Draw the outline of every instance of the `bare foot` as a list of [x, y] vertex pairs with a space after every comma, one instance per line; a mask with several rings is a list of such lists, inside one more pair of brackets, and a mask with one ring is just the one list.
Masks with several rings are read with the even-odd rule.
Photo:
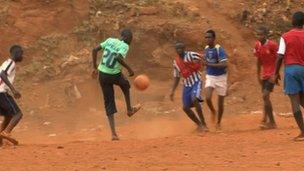
[[112, 135], [112, 141], [118, 141], [119, 139], [120, 138], [116, 135]]
[[215, 127], [216, 131], [221, 131], [222, 130], [221, 125], [220, 123], [217, 123]]
[[277, 127], [275, 123], [265, 123], [260, 125], [260, 129], [265, 130], [274, 129], [278, 128]]
[[266, 124], [267, 122], [267, 117], [263, 117], [262, 121], [261, 119], [261, 124]]
[[138, 105], [133, 106], [131, 111], [128, 111], [127, 115], [130, 117], [132, 116], [141, 109], [141, 105], [140, 104], [136, 104]]
[[198, 126], [196, 130], [198, 132], [209, 132], [209, 128], [205, 125], [201, 125], [203, 126]]
[[1, 132], [0, 134], [0, 138], [5, 139], [12, 143], [12, 144], [17, 145], [19, 144], [19, 142], [8, 134], [9, 133]]
[[294, 141], [304, 141], [304, 133], [301, 133], [301, 134], [294, 138]]

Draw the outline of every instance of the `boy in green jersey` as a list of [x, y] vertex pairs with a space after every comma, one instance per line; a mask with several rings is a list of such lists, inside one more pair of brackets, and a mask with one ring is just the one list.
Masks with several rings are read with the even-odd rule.
[[[119, 140], [118, 136], [115, 129], [115, 124], [114, 115], [117, 111], [114, 94], [114, 85], [119, 86], [123, 92], [125, 98], [127, 109], [127, 115], [130, 117], [136, 113], [140, 109], [141, 105], [131, 106], [130, 93], [130, 86], [129, 81], [125, 78], [121, 72], [122, 66], [127, 69], [130, 77], [134, 76], [134, 72], [125, 61], [129, 47], [133, 37], [132, 31], [128, 29], [124, 29], [121, 33], [121, 39], [109, 38], [93, 49], [92, 55], [93, 59], [93, 65], [94, 69], [92, 74], [94, 78], [97, 78], [97, 75], [99, 75], [99, 80], [102, 90], [104, 98], [104, 103], [106, 112], [109, 122], [111, 129], [112, 136], [112, 140]], [[101, 50], [103, 50], [102, 60], [97, 68], [97, 53]]]

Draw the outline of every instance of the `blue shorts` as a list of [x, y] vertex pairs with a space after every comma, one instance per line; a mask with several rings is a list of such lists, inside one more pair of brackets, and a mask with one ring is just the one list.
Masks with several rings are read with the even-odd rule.
[[298, 65], [287, 65], [286, 67], [285, 65], [284, 84], [284, 90], [285, 94], [297, 94], [301, 92], [304, 92], [304, 66]]
[[203, 82], [199, 81], [197, 82], [193, 85], [190, 87], [188, 87], [184, 86], [183, 93], [183, 107], [185, 108], [189, 108], [193, 107], [193, 103], [196, 99], [200, 101], [201, 102], [203, 101], [201, 97], [202, 83]]

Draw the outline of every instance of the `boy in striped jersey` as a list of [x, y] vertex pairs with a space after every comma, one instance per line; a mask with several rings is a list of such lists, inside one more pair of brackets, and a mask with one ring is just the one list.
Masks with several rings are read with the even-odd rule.
[[[200, 54], [193, 52], [185, 51], [185, 47], [184, 43], [178, 42], [175, 46], [176, 51], [178, 55], [174, 61], [174, 82], [171, 94], [170, 93], [170, 98], [173, 102], [174, 97], [174, 93], [180, 81], [180, 77], [184, 77], [183, 84], [184, 82], [183, 96], [182, 101], [183, 99], [183, 110], [192, 121], [195, 122], [198, 127], [198, 131], [208, 131], [204, 118], [201, 106], [201, 102], [203, 101], [201, 97], [201, 90], [202, 86], [201, 75], [199, 71], [201, 67], [201, 58]], [[198, 118], [191, 108], [195, 107]]]

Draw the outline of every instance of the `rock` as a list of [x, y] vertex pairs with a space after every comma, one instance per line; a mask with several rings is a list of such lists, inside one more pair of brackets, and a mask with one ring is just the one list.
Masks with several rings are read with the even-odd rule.
[[280, 117], [288, 118], [293, 117], [293, 113], [287, 112], [289, 113], [281, 113], [283, 112], [276, 114]]
[[242, 13], [241, 21], [243, 22], [248, 20], [250, 13], [248, 10], [244, 10]]
[[67, 96], [68, 96], [70, 100], [72, 100], [71, 102], [76, 99], [78, 99], [82, 98], [82, 95], [78, 88], [75, 84], [69, 83], [66, 85], [65, 86], [64, 91], [66, 95]]
[[65, 68], [67, 66], [72, 66], [76, 64], [78, 63], [76, 62], [80, 59], [79, 58], [73, 55], [70, 55], [66, 61], [61, 64], [61, 68]]
[[262, 114], [264, 112], [262, 111], [251, 111], [250, 114]]
[[102, 13], [101, 11], [97, 11], [95, 15], [95, 17], [99, 17], [103, 14]]
[[44, 122], [43, 125], [50, 125], [52, 123], [50, 122]]
[[113, 29], [117, 31], [120, 29], [120, 22], [116, 22], [114, 25]]
[[236, 56], [238, 52], [238, 51], [235, 47], [233, 50], [233, 55]]
[[75, 84], [74, 86], [74, 90], [76, 98], [77, 99], [83, 98], [82, 97], [82, 96], [79, 90]]
[[28, 113], [31, 115], [34, 115], [35, 111], [34, 113], [34, 110], [32, 110]]
[[53, 134], [49, 134], [48, 137], [54, 137], [58, 135], [54, 133]]

